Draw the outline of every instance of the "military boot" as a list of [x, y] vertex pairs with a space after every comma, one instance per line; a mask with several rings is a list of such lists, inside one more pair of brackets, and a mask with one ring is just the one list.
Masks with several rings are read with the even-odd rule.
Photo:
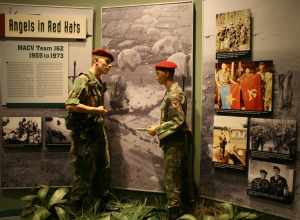
[[168, 208], [168, 220], [175, 220], [180, 217], [181, 213], [181, 211], [180, 207], [172, 207]]

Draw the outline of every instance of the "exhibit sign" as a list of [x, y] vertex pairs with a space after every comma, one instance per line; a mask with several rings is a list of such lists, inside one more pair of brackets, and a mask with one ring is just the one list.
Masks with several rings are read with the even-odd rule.
[[2, 87], [2, 104], [11, 103], [63, 103], [67, 97], [68, 93], [68, 43], [62, 42], [15, 41], [5, 41], [2, 46], [3, 50], [1, 78]]
[[0, 17], [1, 19], [5, 18], [5, 28], [4, 37], [38, 38], [42, 38], [81, 39], [85, 39], [87, 33], [86, 20], [87, 22], [86, 16], [44, 16], [40, 15], [18, 14], [13, 15], [11, 14], [6, 14]]

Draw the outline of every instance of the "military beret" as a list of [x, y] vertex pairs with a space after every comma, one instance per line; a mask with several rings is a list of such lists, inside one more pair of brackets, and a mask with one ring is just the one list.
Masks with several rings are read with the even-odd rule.
[[176, 63], [169, 61], [166, 60], [162, 61], [160, 63], [156, 64], [155, 68], [158, 69], [175, 69], [177, 67]]
[[260, 173], [264, 173], [267, 174], [267, 171], [263, 169], [262, 170], [261, 168]]
[[93, 49], [92, 54], [93, 55], [101, 56], [105, 57], [110, 58], [110, 59], [112, 63], [114, 59], [113, 55], [104, 49], [100, 48], [95, 48], [97, 49]]

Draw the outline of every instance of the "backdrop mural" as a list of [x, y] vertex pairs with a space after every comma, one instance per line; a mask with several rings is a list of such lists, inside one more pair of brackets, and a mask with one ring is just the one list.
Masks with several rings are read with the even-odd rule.
[[112, 177], [113, 185], [118, 187], [156, 191], [162, 191], [163, 162], [162, 153], [158, 144], [158, 140], [150, 136], [145, 132], [137, 130], [137, 128], [144, 128], [159, 122], [160, 112], [159, 107], [164, 94], [164, 89], [155, 81], [155, 64], [164, 58], [177, 63], [176, 79], [184, 89], [188, 98], [188, 119], [190, 126], [192, 121], [192, 97], [193, 73], [192, 69], [193, 63], [192, 53], [193, 49], [193, 11], [192, 2], [181, 2], [177, 3], [102, 8], [102, 46], [113, 52], [115, 59], [111, 73], [105, 80], [108, 86], [106, 101], [110, 111], [107, 123], [112, 155]]

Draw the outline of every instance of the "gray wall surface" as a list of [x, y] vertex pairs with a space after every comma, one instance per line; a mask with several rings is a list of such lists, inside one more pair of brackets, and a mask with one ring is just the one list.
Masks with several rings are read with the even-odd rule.
[[[247, 172], [239, 172], [232, 170], [225, 170], [215, 169], [211, 161], [210, 149], [212, 145], [212, 139], [214, 108], [214, 92], [215, 86], [214, 81], [216, 41], [216, 14], [231, 11], [245, 9], [250, 9], [252, 18], [252, 61], [267, 60], [273, 60], [275, 69], [273, 102], [274, 102], [273, 114], [268, 118], [274, 118], [297, 119], [298, 123], [300, 115], [296, 113], [300, 103], [300, 95], [298, 91], [300, 80], [300, 45], [298, 40], [300, 36], [299, 14], [300, 2], [296, 0], [289, 0], [285, 1], [277, 0], [268, 0], [264, 1], [254, 0], [233, 0], [229, 1], [213, 0], [203, 0], [203, 49], [202, 102], [203, 118], [201, 136], [202, 143], [201, 154], [201, 195], [208, 197], [233, 202], [240, 205], [257, 209], [262, 211], [291, 219], [300, 219], [300, 214], [299, 189], [300, 179], [296, 177], [295, 184], [295, 198], [293, 204], [284, 204], [265, 199], [250, 197], [246, 194], [247, 184]], [[282, 85], [284, 90], [280, 89], [278, 77], [285, 77], [289, 71], [294, 75], [290, 85]], [[282, 108], [282, 102], [285, 98], [284, 93], [291, 90], [293, 94], [292, 104], [290, 108]], [[299, 161], [297, 163], [296, 173], [299, 166]], [[298, 144], [299, 142], [299, 128], [298, 130]]]

